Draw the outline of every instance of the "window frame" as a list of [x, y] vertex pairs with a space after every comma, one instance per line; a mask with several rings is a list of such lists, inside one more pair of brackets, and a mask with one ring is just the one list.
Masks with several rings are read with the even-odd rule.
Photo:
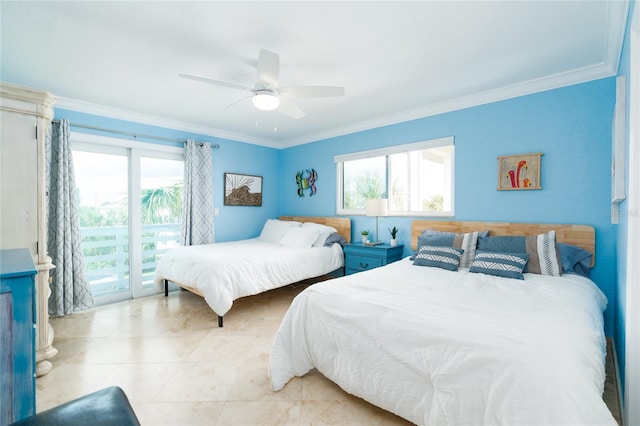
[[454, 179], [455, 173], [455, 140], [453, 136], [406, 144], [390, 146], [383, 148], [337, 155], [333, 157], [336, 165], [336, 215], [366, 215], [366, 209], [347, 209], [343, 208], [344, 195], [344, 162], [379, 157], [386, 157], [386, 169], [385, 181], [387, 193], [389, 189], [388, 186], [388, 164], [390, 155], [448, 146], [452, 147], [450, 171], [451, 201], [451, 211], [435, 212], [401, 211], [395, 210], [389, 210], [389, 216], [396, 216], [419, 217], [454, 217], [455, 207], [455, 183]]

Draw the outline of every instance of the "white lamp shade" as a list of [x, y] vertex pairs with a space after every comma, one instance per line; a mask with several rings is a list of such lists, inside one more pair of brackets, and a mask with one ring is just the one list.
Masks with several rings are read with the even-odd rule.
[[255, 107], [261, 110], [269, 111], [278, 108], [280, 102], [279, 98], [277, 94], [271, 91], [263, 90], [258, 92], [252, 97], [252, 101]]
[[367, 200], [366, 211], [366, 216], [388, 216], [388, 199], [370, 199], [372, 200]]

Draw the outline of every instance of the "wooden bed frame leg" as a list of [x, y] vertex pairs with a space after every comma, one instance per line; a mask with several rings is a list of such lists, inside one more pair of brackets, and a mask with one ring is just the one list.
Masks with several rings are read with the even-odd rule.
[[222, 316], [218, 316], [218, 325], [220, 328], [223, 327], [223, 318]]

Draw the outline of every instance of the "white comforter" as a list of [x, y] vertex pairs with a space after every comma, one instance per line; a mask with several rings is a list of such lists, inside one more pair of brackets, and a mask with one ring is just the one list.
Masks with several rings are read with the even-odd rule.
[[435, 268], [413, 266], [411, 261], [404, 259], [385, 267], [314, 285], [296, 296], [275, 337], [270, 359], [269, 374], [273, 390], [281, 390], [293, 376], [302, 376], [314, 367], [345, 390], [417, 424], [429, 425], [491, 424], [514, 425], [601, 425], [616, 424], [601, 397], [605, 378], [605, 341], [602, 312], [608, 301], [592, 281], [575, 275], [554, 277], [526, 274], [523, 281], [472, 273], [465, 268], [456, 273]]
[[158, 291], [162, 290], [165, 279], [192, 287], [199, 291], [216, 314], [222, 317], [228, 312], [235, 300], [241, 297], [252, 295], [331, 272], [343, 266], [344, 260], [342, 249], [338, 243], [329, 247], [295, 248], [261, 241], [257, 239], [245, 240], [205, 245], [179, 247], [169, 250], [158, 263], [154, 276], [154, 283]]

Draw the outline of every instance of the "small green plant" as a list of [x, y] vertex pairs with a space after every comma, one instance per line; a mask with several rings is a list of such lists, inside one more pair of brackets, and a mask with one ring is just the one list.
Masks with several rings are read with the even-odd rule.
[[392, 229], [388, 229], [391, 235], [392, 239], [396, 239], [397, 234], [399, 230], [398, 228], [394, 226]]
[[362, 236], [367, 236], [369, 235], [369, 231], [367, 230], [362, 230], [361, 233]]

